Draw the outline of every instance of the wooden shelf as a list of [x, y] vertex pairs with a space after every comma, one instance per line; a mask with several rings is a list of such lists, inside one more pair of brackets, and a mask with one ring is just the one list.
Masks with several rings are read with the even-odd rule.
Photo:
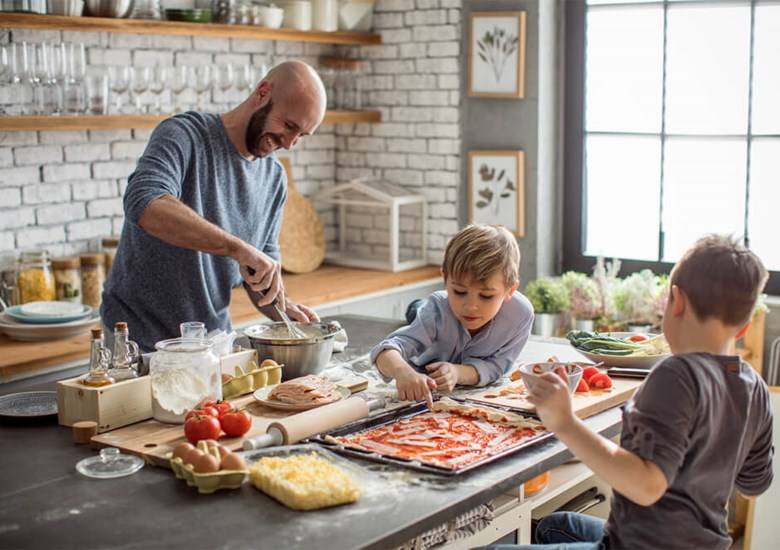
[[366, 32], [342, 32], [302, 31], [284, 28], [276, 29], [247, 25], [231, 25], [211, 23], [196, 23], [132, 19], [47, 15], [12, 13], [1, 13], [0, 24], [3, 28], [16, 28], [46, 30], [59, 30], [83, 32], [101, 32], [147, 34], [197, 36], [266, 40], [310, 42], [345, 45], [373, 45], [381, 43], [381, 34]]
[[[97, 130], [139, 128], [154, 128], [161, 121], [171, 115], [90, 115], [62, 116], [14, 116], [0, 117], [0, 132], [27, 131]], [[327, 111], [323, 124], [360, 123], [372, 123], [381, 121], [381, 111]]]

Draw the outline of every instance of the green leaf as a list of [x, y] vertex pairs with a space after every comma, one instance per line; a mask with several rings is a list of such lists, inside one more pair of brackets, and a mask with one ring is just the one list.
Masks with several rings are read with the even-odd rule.
[[482, 209], [488, 206], [488, 203], [484, 201], [479, 201], [476, 203], [476, 207]]
[[478, 56], [486, 63], [488, 63], [488, 62], [485, 56], [480, 52], [478, 52]]
[[512, 195], [509, 193], [508, 193], [505, 192], [500, 195], [501, 198], [508, 198]]
[[505, 189], [512, 191], [516, 191], [516, 188], [511, 180], [507, 179]]
[[504, 176], [505, 175], [505, 171], [503, 168], [496, 179], [496, 181], [500, 181]]
[[488, 201], [491, 201], [493, 197], [493, 193], [490, 189], [486, 188], [483, 189], [479, 191], [478, 190], [478, 195], [484, 198]]

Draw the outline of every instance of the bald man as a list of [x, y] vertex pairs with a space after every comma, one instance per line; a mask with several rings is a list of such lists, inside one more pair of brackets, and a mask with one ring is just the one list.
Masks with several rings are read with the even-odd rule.
[[259, 310], [276, 319], [270, 304], [274, 301], [296, 321], [317, 320], [315, 312], [286, 300], [281, 273], [278, 239], [286, 194], [286, 172], [272, 154], [279, 148], [290, 149], [304, 137], [313, 133], [323, 121], [326, 107], [325, 89], [317, 73], [304, 62], [286, 62], [274, 67], [242, 104], [223, 115], [189, 112], [164, 120], [154, 131], [135, 171], [130, 175], [124, 198], [125, 221], [117, 254], [105, 286], [101, 314], [105, 326], [111, 328], [116, 321], [128, 322], [131, 336], [144, 351], [152, 351], [157, 341], [178, 336], [181, 321], [203, 321], [208, 329], [230, 330], [229, 306], [232, 288], [242, 284]]

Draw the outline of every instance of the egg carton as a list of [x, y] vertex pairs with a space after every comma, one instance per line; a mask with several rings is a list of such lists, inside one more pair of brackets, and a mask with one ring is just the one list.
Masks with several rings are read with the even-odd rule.
[[222, 470], [212, 473], [199, 473], [195, 472], [192, 464], [185, 464], [181, 458], [170, 458], [170, 465], [175, 474], [177, 479], [184, 479], [188, 486], [194, 486], [198, 488], [198, 492], [202, 494], [210, 494], [220, 489], [236, 489], [240, 487], [246, 478], [249, 472], [247, 469], [243, 470]]
[[235, 374], [233, 378], [223, 384], [222, 389], [223, 399], [228, 399], [251, 393], [262, 387], [279, 384], [281, 381], [283, 364], [282, 366], [272, 360], [266, 359], [259, 368], [255, 363], [250, 363], [250, 369], [247, 373], [239, 364], [235, 368]]

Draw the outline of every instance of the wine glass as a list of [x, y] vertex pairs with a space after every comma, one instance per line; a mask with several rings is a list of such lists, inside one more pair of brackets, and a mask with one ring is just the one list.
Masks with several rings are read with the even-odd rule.
[[165, 84], [168, 78], [168, 71], [167, 67], [162, 67], [158, 66], [151, 70], [150, 75], [149, 90], [154, 96], [154, 112], [159, 115], [162, 111], [161, 106], [161, 96], [164, 90]]
[[220, 90], [220, 100], [224, 103], [229, 103], [228, 97], [228, 93], [232, 86], [233, 86], [234, 72], [232, 64], [228, 64], [224, 65], [220, 65], [215, 68], [213, 76], [214, 82], [214, 86]]
[[192, 67], [190, 73], [190, 86], [196, 91], [198, 98], [198, 107], [200, 110], [204, 110], [204, 104], [202, 101], [203, 95], [209, 91], [212, 87], [211, 74], [211, 66], [200, 66], [198, 67]]
[[63, 97], [64, 111], [68, 114], [74, 115], [83, 113], [86, 109], [86, 93], [84, 79], [86, 68], [86, 57], [84, 44], [63, 44], [63, 57], [62, 61], [66, 74], [63, 84]]
[[130, 67], [124, 66], [112, 66], [108, 68], [110, 86], [115, 98], [115, 111], [118, 115], [122, 113], [123, 94], [129, 90], [130, 82]]
[[10, 52], [11, 64], [11, 74], [10, 87], [11, 97], [9, 109], [10, 114], [19, 115], [34, 114], [34, 96], [33, 81], [30, 77], [30, 63], [28, 57], [28, 49], [26, 41], [19, 43], [12, 43]]
[[137, 113], [142, 113], [146, 111], [142, 103], [142, 95], [149, 89], [151, 77], [151, 71], [150, 67], [129, 67], [130, 71], [130, 89], [131, 89]]
[[56, 78], [56, 68], [54, 56], [54, 47], [50, 44], [45, 42], [40, 44], [38, 51], [38, 62], [36, 65], [38, 77], [38, 86], [36, 89], [36, 101], [39, 113], [45, 115], [53, 115], [60, 114], [62, 105], [61, 89]]
[[187, 88], [189, 66], [178, 66], [170, 69], [169, 87], [170, 87], [172, 94], [173, 112], [182, 112], [183, 110], [181, 106], [181, 95]]
[[252, 65], [247, 64], [238, 68], [234, 73], [234, 88], [243, 95], [247, 94], [249, 89], [254, 85], [255, 71]]

